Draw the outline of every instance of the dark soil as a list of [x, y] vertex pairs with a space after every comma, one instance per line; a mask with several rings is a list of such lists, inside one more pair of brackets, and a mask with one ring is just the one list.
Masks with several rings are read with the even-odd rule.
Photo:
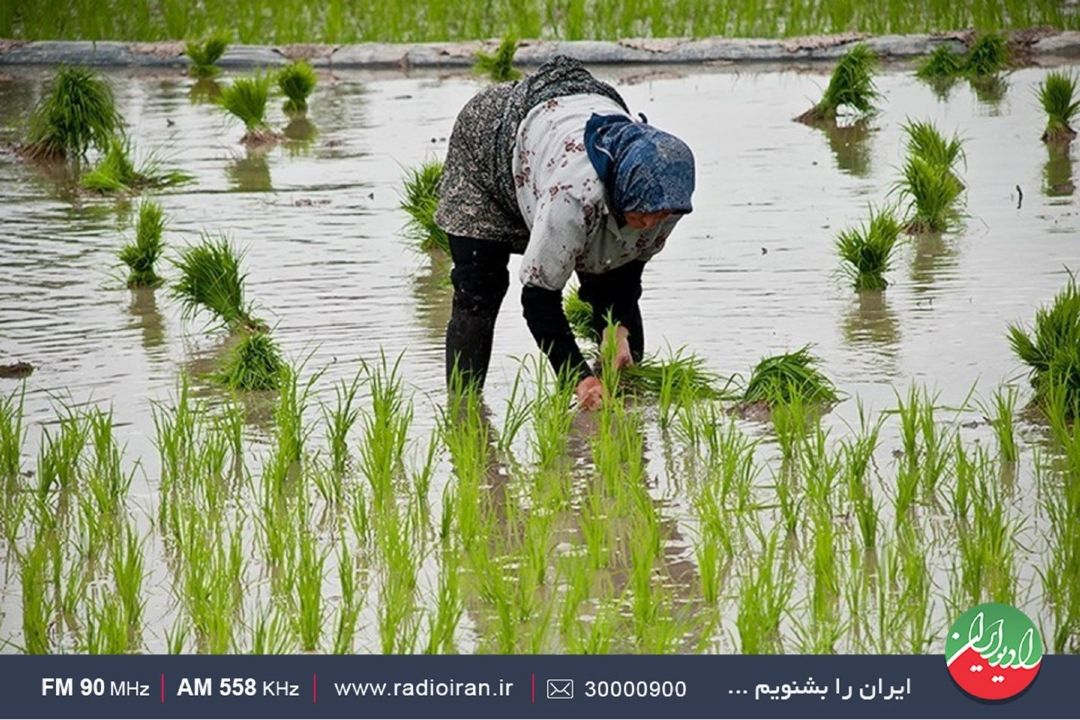
[[34, 369], [30, 363], [24, 362], [16, 362], [11, 364], [0, 364], [0, 379], [20, 379], [28, 377], [33, 373]]

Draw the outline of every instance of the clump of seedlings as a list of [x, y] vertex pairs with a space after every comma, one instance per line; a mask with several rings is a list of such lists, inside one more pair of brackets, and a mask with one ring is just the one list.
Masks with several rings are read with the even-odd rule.
[[27, 143], [20, 149], [21, 154], [32, 159], [50, 160], [84, 156], [91, 146], [105, 151], [113, 137], [122, 126], [122, 119], [116, 108], [112, 90], [102, 78], [88, 68], [61, 67], [53, 79], [49, 90], [31, 114]]
[[952, 171], [916, 155], [911, 155], [907, 160], [902, 172], [902, 178], [897, 185], [902, 198], [906, 198], [908, 202], [908, 222], [906, 228], [908, 233], [916, 234], [946, 231], [958, 214], [955, 205], [964, 188]]
[[902, 126], [908, 138], [907, 150], [910, 156], [919, 157], [934, 166], [948, 171], [956, 177], [956, 166], [958, 162], [966, 159], [961, 138], [955, 134], [947, 140], [931, 121], [908, 121]]
[[1041, 139], [1047, 144], [1068, 145], [1076, 135], [1076, 131], [1070, 126], [1080, 112], [1080, 100], [1075, 100], [1076, 86], [1076, 77], [1070, 72], [1051, 71], [1039, 86], [1038, 93], [1040, 102], [1047, 115], [1047, 125]]
[[496, 82], [501, 82], [517, 80], [522, 76], [521, 72], [513, 66], [513, 61], [517, 47], [517, 39], [513, 37], [507, 37], [502, 40], [496, 51], [492, 54], [477, 52], [474, 70], [476, 74], [485, 76]]
[[155, 272], [154, 266], [164, 251], [163, 229], [165, 225], [164, 216], [161, 206], [154, 201], [146, 200], [140, 205], [135, 237], [133, 241], [124, 245], [119, 252], [119, 260], [130, 269], [127, 281], [128, 288], [152, 288], [160, 286], [164, 280]]
[[592, 326], [593, 316], [592, 304], [580, 298], [579, 289], [575, 287], [568, 290], [563, 297], [563, 310], [571, 329], [576, 337], [583, 339], [595, 339], [595, 333]]
[[961, 53], [955, 53], [948, 47], [942, 44], [933, 53], [920, 61], [917, 67], [916, 74], [921, 80], [934, 81], [953, 78], [963, 72], [966, 57]]
[[870, 48], [863, 44], [858, 44], [840, 58], [820, 101], [812, 108], [795, 119], [810, 124], [835, 119], [841, 107], [850, 108], [860, 115], [867, 115], [874, 111], [874, 103], [879, 94], [875, 88], [873, 76], [877, 63], [877, 57]]
[[277, 74], [277, 84], [279, 89], [287, 98], [284, 104], [284, 111], [288, 113], [304, 113], [307, 109], [307, 99], [313, 91], [317, 83], [317, 78], [314, 70], [309, 63], [302, 61], [296, 61], [282, 68]]
[[253, 391], [267, 391], [279, 388], [287, 367], [281, 356], [279, 348], [268, 332], [262, 331], [244, 332], [239, 341], [229, 352], [216, 376], [217, 380], [226, 387], [234, 390]]
[[210, 78], [220, 73], [220, 69], [216, 64], [224, 54], [228, 46], [229, 38], [227, 34], [218, 32], [213, 34], [201, 41], [187, 41], [185, 48], [185, 53], [191, 62], [189, 71], [192, 76], [198, 78]]
[[437, 225], [435, 218], [439, 196], [439, 187], [443, 173], [443, 161], [435, 159], [423, 163], [420, 167], [408, 170], [404, 182], [404, 193], [399, 206], [410, 216], [406, 228], [406, 234], [420, 250], [426, 253], [437, 249], [449, 255], [449, 239], [445, 231]]
[[963, 68], [963, 73], [969, 76], [982, 77], [993, 75], [1005, 69], [1009, 59], [1008, 46], [1003, 36], [993, 33], [987, 33], [979, 36], [971, 45], [964, 59]]
[[1008, 333], [1009, 341], [1013, 351], [1030, 369], [1030, 378], [1036, 393], [1035, 401], [1044, 405], [1055, 395], [1064, 405], [1064, 413], [1075, 418], [1080, 411], [1080, 291], [1075, 276], [1070, 275], [1068, 282], [1048, 307], [1041, 307], [1036, 313], [1034, 327], [1031, 334], [1018, 324], [1009, 325]]
[[115, 137], [110, 140], [108, 150], [97, 166], [81, 178], [80, 183], [83, 188], [102, 193], [114, 193], [135, 192], [148, 188], [157, 188], [190, 182], [193, 176], [174, 170], [164, 169], [159, 161], [151, 155], [137, 167], [132, 157], [133, 153], [130, 141], [125, 137]]
[[743, 392], [741, 400], [744, 405], [762, 404], [769, 408], [798, 402], [804, 405], [832, 405], [840, 400], [834, 384], [818, 368], [818, 359], [810, 353], [808, 345], [794, 352], [764, 358], [754, 368]]
[[271, 76], [265, 73], [258, 73], [249, 77], [235, 79], [230, 85], [223, 88], [217, 102], [227, 112], [242, 122], [247, 130], [245, 134], [240, 141], [247, 145], [260, 145], [278, 141], [279, 135], [271, 130], [266, 120], [266, 112], [271, 86]]
[[855, 228], [844, 230], [839, 234], [836, 245], [843, 264], [843, 271], [856, 290], [884, 290], [888, 284], [884, 276], [891, 268], [892, 257], [901, 229], [901, 224], [890, 209], [872, 211], [869, 223]]
[[199, 243], [183, 250], [174, 264], [181, 276], [172, 286], [172, 295], [181, 302], [185, 317], [193, 317], [203, 312], [207, 312], [220, 323], [230, 329], [246, 328], [254, 331], [265, 330], [264, 324], [252, 317], [250, 305], [245, 300], [244, 284], [246, 279], [240, 268], [242, 255], [223, 234], [217, 238], [204, 232]]

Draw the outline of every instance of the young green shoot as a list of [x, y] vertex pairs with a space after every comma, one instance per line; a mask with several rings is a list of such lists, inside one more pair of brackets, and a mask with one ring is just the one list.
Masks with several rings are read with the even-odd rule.
[[407, 171], [403, 184], [403, 195], [399, 206], [410, 216], [405, 231], [406, 235], [421, 252], [429, 252], [437, 250], [449, 255], [449, 239], [445, 231], [439, 227], [435, 219], [439, 196], [439, 187], [443, 173], [443, 160], [429, 160], [417, 168]]
[[122, 119], [116, 108], [111, 88], [97, 73], [85, 68], [62, 66], [55, 75], [48, 90], [33, 111], [26, 144], [21, 148], [21, 154], [32, 159], [50, 160], [83, 157], [91, 146], [103, 151], [107, 149], [113, 136], [122, 129]]
[[263, 325], [251, 316], [250, 307], [245, 300], [244, 284], [247, 276], [241, 271], [242, 253], [236, 249], [225, 235], [216, 237], [204, 232], [199, 243], [185, 248], [173, 263], [181, 276], [172, 286], [172, 296], [180, 301], [185, 318], [191, 318], [204, 312], [212, 316], [214, 320], [232, 330], [247, 329], [255, 331], [265, 329]]
[[947, 45], [941, 45], [930, 55], [920, 60], [917, 66], [916, 75], [921, 79], [929, 81], [936, 81], [950, 79], [962, 73], [965, 62], [965, 54], [953, 52]]
[[288, 367], [282, 357], [278, 346], [269, 333], [263, 331], [241, 332], [240, 339], [230, 350], [224, 360], [222, 366], [215, 374], [215, 379], [229, 389], [240, 391], [268, 391], [280, 388]]
[[503, 39], [494, 54], [482, 52], [476, 52], [476, 62], [474, 66], [474, 72], [479, 75], [485, 76], [496, 82], [503, 82], [515, 80], [521, 78], [521, 72], [512, 65], [517, 46], [517, 39], [511, 36]]
[[1064, 414], [1075, 418], [1080, 410], [1080, 289], [1074, 276], [1070, 275], [1065, 287], [1056, 295], [1052, 303], [1037, 310], [1033, 329], [1029, 333], [1019, 324], [1010, 325], [1008, 331], [1010, 346], [1019, 359], [1030, 368], [1029, 376], [1036, 395], [1035, 400], [1047, 410], [1049, 400], [1055, 392], [1059, 393], [1064, 406]]
[[813, 108], [795, 119], [801, 122], [812, 123], [836, 118], [841, 108], [849, 108], [861, 116], [873, 113], [875, 109], [874, 103], [880, 95], [875, 88], [873, 76], [877, 65], [877, 57], [871, 49], [864, 44], [857, 44], [840, 57], [821, 99]]
[[884, 275], [892, 268], [892, 257], [902, 227], [890, 209], [875, 210], [871, 209], [869, 223], [855, 228], [845, 230], [840, 233], [837, 240], [837, 249], [843, 263], [842, 268], [856, 290], [883, 290], [889, 285]]
[[1076, 99], [1076, 77], [1072, 72], [1058, 71], [1050, 71], [1039, 87], [1038, 92], [1039, 100], [1047, 116], [1047, 124], [1041, 139], [1047, 144], [1068, 145], [1076, 135], [1076, 131], [1072, 128], [1072, 123], [1080, 113], [1080, 99]]
[[935, 167], [944, 169], [956, 174], [956, 166], [958, 162], [966, 160], [963, 148], [963, 142], [955, 133], [951, 139], [946, 139], [931, 121], [914, 121], [908, 120], [902, 126], [908, 140], [907, 149], [910, 156], [918, 157]]
[[902, 179], [897, 185], [901, 198], [906, 198], [908, 219], [906, 229], [911, 235], [947, 231], [959, 215], [955, 205], [963, 190], [961, 183], [949, 169], [930, 162], [913, 154], [908, 159], [902, 171]]
[[192, 76], [198, 78], [209, 78], [217, 75], [220, 71], [216, 64], [225, 53], [230, 39], [228, 35], [222, 32], [212, 34], [200, 42], [193, 40], [188, 41], [185, 46], [185, 52], [191, 63], [189, 71]]
[[964, 59], [963, 73], [977, 78], [994, 75], [1005, 68], [1009, 59], [1009, 53], [1006, 41], [1003, 36], [993, 33], [979, 35], [970, 47]]
[[285, 113], [304, 113], [307, 109], [307, 100], [313, 91], [317, 83], [317, 77], [314, 70], [310, 64], [304, 61], [297, 61], [287, 65], [279, 71], [276, 76], [278, 88], [287, 99], [284, 105]]
[[243, 123], [247, 131], [240, 141], [246, 145], [255, 146], [278, 141], [279, 136], [270, 129], [266, 119], [266, 111], [273, 77], [266, 73], [257, 73], [248, 77], [238, 78], [229, 85], [223, 88], [217, 102], [222, 109]]
[[162, 235], [165, 225], [163, 210], [157, 202], [145, 199], [140, 205], [136, 231], [134, 240], [124, 245], [119, 252], [119, 259], [129, 270], [127, 282], [128, 288], [156, 288], [165, 281], [155, 272], [155, 265], [163, 253], [165, 245]]
[[81, 177], [80, 184], [85, 189], [103, 194], [114, 193], [130, 193], [149, 188], [158, 188], [191, 182], [192, 176], [176, 170], [168, 170], [163, 168], [159, 160], [152, 155], [148, 157], [137, 167], [132, 157], [134, 153], [130, 140], [119, 136], [111, 139], [106, 153], [97, 166]]
[[833, 383], [818, 369], [818, 359], [812, 355], [807, 346], [793, 352], [764, 358], [754, 368], [743, 392], [741, 402], [747, 405], [760, 403], [770, 408], [780, 404], [788, 404], [796, 396], [807, 405], [832, 405], [840, 400]]

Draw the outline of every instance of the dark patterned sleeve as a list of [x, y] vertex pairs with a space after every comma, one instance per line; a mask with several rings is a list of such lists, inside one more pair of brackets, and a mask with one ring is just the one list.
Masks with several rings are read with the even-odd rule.
[[521, 297], [524, 317], [531, 332], [538, 345], [545, 354], [556, 373], [568, 372], [577, 382], [593, 373], [584, 358], [576, 342], [563, 309], [561, 292], [530, 285], [524, 285]]

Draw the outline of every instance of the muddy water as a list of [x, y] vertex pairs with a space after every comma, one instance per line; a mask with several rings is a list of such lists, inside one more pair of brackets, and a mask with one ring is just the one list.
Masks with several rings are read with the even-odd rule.
[[[848, 397], [827, 419], [840, 430], [858, 418], [857, 398], [872, 411], [888, 409], [914, 379], [939, 393], [942, 406], [959, 407], [971, 392], [981, 399], [1009, 380], [1027, 390], [1004, 336], [1008, 321], [1029, 320], [1065, 281], [1065, 267], [1080, 266], [1080, 233], [1071, 157], [1051, 157], [1039, 139], [1043, 122], [1033, 91], [1045, 70], [1014, 71], [1003, 87], [975, 89], [961, 82], [944, 98], [900, 67], [880, 75], [881, 113], [864, 124], [829, 133], [790, 121], [817, 97], [827, 78], [821, 69], [684, 69], [601, 70], [650, 121], [681, 136], [694, 148], [699, 163], [696, 208], [647, 270], [643, 306], [649, 348], [688, 346], [719, 373], [746, 373], [761, 356], [812, 344], [826, 371]], [[246, 151], [238, 142], [242, 130], [215, 110], [183, 76], [111, 73], [110, 78], [139, 152], [152, 150], [197, 181], [159, 196], [170, 221], [167, 241], [176, 248], [205, 232], [226, 232], [248, 251], [249, 291], [289, 356], [326, 373], [320, 387], [355, 373], [359, 359], [405, 351], [403, 372], [418, 393], [417, 436], [431, 428], [442, 387], [442, 333], [450, 304], [443, 269], [412, 251], [400, 232], [406, 219], [397, 207], [401, 170], [444, 151], [455, 113], [482, 84], [467, 76], [338, 73], [324, 77], [311, 102], [310, 126], [290, 125], [288, 143], [264, 152]], [[151, 406], [168, 398], [181, 371], [204, 368], [220, 349], [221, 337], [182, 317], [166, 292], [131, 294], [123, 285], [114, 252], [131, 229], [135, 204], [77, 196], [68, 180], [21, 163], [5, 152], [0, 167], [0, 363], [27, 360], [37, 368], [26, 384], [31, 457], [57, 402], [111, 404], [128, 457], [145, 459], [133, 490], [136, 504], [151, 505], [156, 484]], [[865, 218], [867, 205], [888, 202], [903, 156], [901, 123], [908, 117], [930, 120], [965, 137], [966, 217], [957, 233], [909, 241], [903, 248], [885, 295], [858, 297], [839, 278], [833, 244], [837, 230]], [[536, 350], [520, 315], [515, 282], [500, 315], [487, 397], [491, 408], [500, 409], [521, 356]], [[40, 71], [16, 70], [0, 80], [0, 139], [15, 142], [46, 77]], [[687, 507], [656, 456], [649, 465], [671, 515], [680, 521]], [[4, 587], [2, 635], [10, 638], [20, 625], [16, 578]], [[146, 582], [167, 617], [164, 570]], [[1035, 579], [1037, 552], [1021, 559], [1021, 589]], [[1018, 484], [1032, 486], [1031, 448], [1024, 446]], [[897, 435], [886, 431], [880, 464], [886, 476]], [[1019, 494], [1020, 512], [1036, 517], [1034, 493]], [[964, 437], [990, 442], [988, 429], [984, 425], [960, 430]], [[1035, 591], [1027, 594], [1026, 607], [1042, 615]], [[271, 121], [280, 128], [288, 122], [275, 106]], [[958, 421], [981, 420], [981, 413], [969, 409]], [[0, 391], [11, 392], [18, 382], [0, 379]], [[1024, 425], [1020, 434], [1037, 439], [1038, 428]]]

